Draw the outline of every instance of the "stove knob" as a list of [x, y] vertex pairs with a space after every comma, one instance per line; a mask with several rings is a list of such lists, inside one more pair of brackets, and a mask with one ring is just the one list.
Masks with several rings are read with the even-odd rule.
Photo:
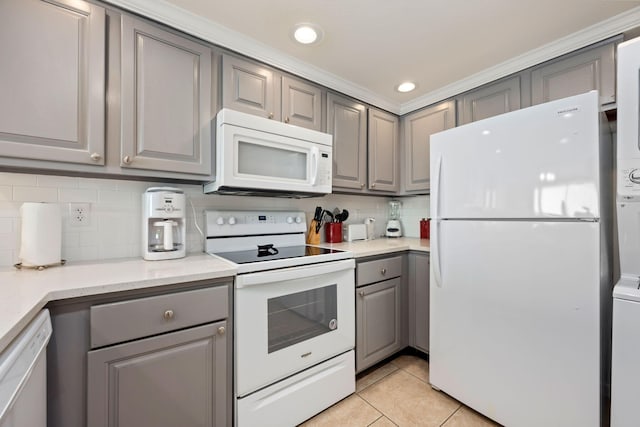
[[218, 217], [216, 223], [219, 225], [224, 225], [225, 222], [223, 217]]
[[293, 219], [292, 217], [288, 217], [287, 216], [286, 221], [288, 224], [292, 224], [293, 223]]
[[229, 216], [228, 223], [229, 225], [233, 225], [236, 224], [236, 220], [235, 217], [231, 216], [230, 218]]
[[301, 217], [296, 217], [295, 220], [296, 223], [299, 224], [303, 221], [302, 220]]

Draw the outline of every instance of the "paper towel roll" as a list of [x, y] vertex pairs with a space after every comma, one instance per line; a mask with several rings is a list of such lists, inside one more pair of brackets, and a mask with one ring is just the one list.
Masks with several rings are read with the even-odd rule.
[[62, 230], [60, 205], [53, 203], [23, 203], [20, 209], [22, 223], [21, 232], [21, 244], [19, 257], [23, 266], [43, 266], [60, 263], [61, 259], [61, 232]]

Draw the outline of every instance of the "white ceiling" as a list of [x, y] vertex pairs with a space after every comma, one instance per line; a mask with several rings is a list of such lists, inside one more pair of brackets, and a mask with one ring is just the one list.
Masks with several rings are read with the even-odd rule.
[[[594, 0], [268, 0], [111, 0], [116, 3], [188, 31], [213, 42], [264, 61], [395, 112], [405, 112], [454, 94], [625, 30], [640, 25], [640, 1]], [[324, 30], [323, 42], [310, 46], [297, 45], [290, 37], [292, 27], [299, 22], [312, 22]], [[406, 79], [417, 83], [417, 90], [407, 94], [396, 93], [395, 86]]]

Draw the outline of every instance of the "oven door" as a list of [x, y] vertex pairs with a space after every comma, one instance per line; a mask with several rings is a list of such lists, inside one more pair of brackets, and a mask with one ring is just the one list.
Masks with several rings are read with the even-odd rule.
[[241, 397], [355, 347], [354, 261], [350, 259], [313, 265], [240, 275], [236, 279], [235, 317], [236, 395]]
[[219, 186], [224, 187], [315, 193], [331, 193], [331, 185], [332, 147], [286, 135], [281, 135], [227, 124], [218, 127], [217, 139], [218, 147], [217, 165], [218, 175], [217, 180]]

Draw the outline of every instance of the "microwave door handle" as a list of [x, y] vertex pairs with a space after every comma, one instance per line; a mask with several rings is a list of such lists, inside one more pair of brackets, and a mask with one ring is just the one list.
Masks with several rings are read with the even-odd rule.
[[311, 185], [314, 186], [316, 185], [318, 177], [319, 161], [319, 151], [318, 147], [311, 147], [310, 153], [311, 155]]

